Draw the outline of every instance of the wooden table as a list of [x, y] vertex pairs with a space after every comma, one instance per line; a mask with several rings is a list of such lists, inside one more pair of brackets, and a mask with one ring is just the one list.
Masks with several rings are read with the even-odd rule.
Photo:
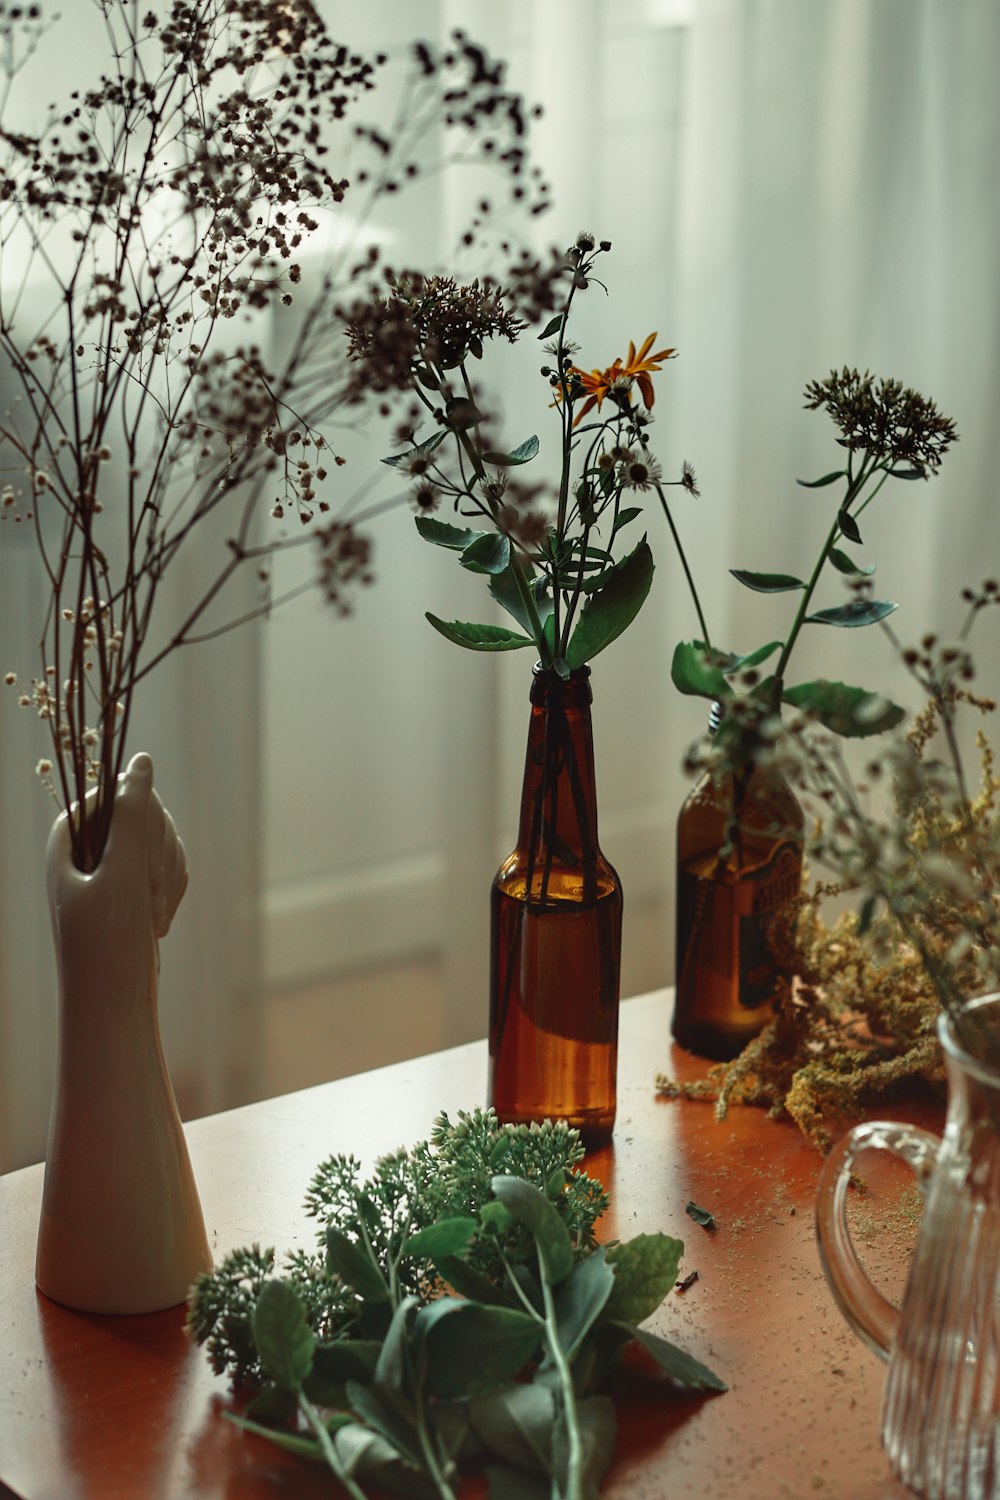
[[[656, 1099], [653, 1084], [657, 1068], [697, 1077], [704, 1065], [669, 1045], [669, 995], [663, 991], [623, 1005], [618, 1120], [614, 1142], [587, 1164], [612, 1192], [613, 1210], [601, 1228], [606, 1239], [661, 1229], [685, 1240], [683, 1271], [697, 1268], [700, 1277], [685, 1294], [672, 1294], [651, 1325], [713, 1367], [730, 1385], [727, 1395], [698, 1400], [630, 1395], [619, 1404], [620, 1436], [605, 1494], [618, 1500], [694, 1496], [723, 1500], [902, 1500], [909, 1493], [891, 1479], [878, 1444], [878, 1408], [884, 1367], [851, 1336], [826, 1291], [813, 1242], [812, 1201], [819, 1160], [793, 1127], [740, 1107], [718, 1124], [709, 1105]], [[340, 1493], [324, 1471], [283, 1455], [220, 1419], [228, 1389], [184, 1335], [183, 1308], [145, 1317], [105, 1318], [68, 1312], [35, 1292], [32, 1273], [42, 1168], [29, 1168], [0, 1179], [0, 1481], [25, 1500], [305, 1500]], [[314, 1226], [301, 1210], [302, 1197], [315, 1164], [335, 1150], [350, 1150], [366, 1159], [426, 1136], [437, 1110], [472, 1107], [484, 1098], [486, 1044], [477, 1043], [193, 1122], [186, 1131], [215, 1255], [255, 1240], [284, 1249], [313, 1242]], [[711, 1235], [685, 1215], [691, 1198], [715, 1212], [719, 1228]], [[889, 1225], [883, 1263], [897, 1273], [907, 1251]]]

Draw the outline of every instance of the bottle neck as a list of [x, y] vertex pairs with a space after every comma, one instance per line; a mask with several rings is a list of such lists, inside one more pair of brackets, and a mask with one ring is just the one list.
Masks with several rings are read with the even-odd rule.
[[532, 864], [545, 862], [565, 868], [572, 865], [593, 867], [598, 857], [596, 788], [590, 706], [592, 701], [589, 667], [579, 668], [565, 681], [552, 670], [535, 666], [530, 698], [531, 708], [521, 805], [518, 845]]

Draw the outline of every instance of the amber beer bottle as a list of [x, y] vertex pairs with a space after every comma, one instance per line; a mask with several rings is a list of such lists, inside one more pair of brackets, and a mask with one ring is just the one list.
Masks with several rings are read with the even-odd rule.
[[773, 1001], [780, 979], [791, 977], [789, 946], [790, 909], [801, 888], [804, 817], [799, 801], [777, 769], [749, 764], [737, 772], [703, 777], [691, 791], [679, 814], [677, 837], [676, 994], [672, 1029], [675, 1039], [687, 1049], [718, 1061], [732, 1058], [773, 1017]]
[[581, 667], [566, 680], [536, 664], [530, 696], [531, 710], [517, 845], [493, 880], [491, 901], [490, 1100], [503, 1123], [562, 1118], [578, 1129], [588, 1147], [609, 1139], [615, 1119], [622, 901], [621, 882], [598, 846], [589, 667]]

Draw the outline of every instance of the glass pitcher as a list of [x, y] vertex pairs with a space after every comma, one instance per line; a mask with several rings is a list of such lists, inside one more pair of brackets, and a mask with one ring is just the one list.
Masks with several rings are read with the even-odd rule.
[[[943, 1015], [938, 1025], [949, 1081], [949, 1107], [943, 1139], [906, 1124], [867, 1123], [852, 1130], [827, 1158], [819, 1179], [816, 1215], [821, 1260], [836, 1301], [857, 1334], [888, 1363], [881, 1422], [882, 1442], [895, 1474], [926, 1500], [1000, 1500], [1000, 1071], [962, 1049], [951, 1022]], [[883, 1148], [903, 1158], [912, 1168], [926, 1205], [901, 1310], [897, 1310], [870, 1284], [853, 1249], [846, 1221], [846, 1189], [858, 1155], [870, 1148]], [[970, 1026], [1000, 1027], [1000, 994], [974, 1001], [969, 1008]]]

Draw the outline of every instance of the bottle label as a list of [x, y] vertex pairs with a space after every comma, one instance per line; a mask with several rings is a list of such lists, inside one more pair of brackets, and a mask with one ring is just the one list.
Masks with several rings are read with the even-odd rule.
[[775, 954], [775, 925], [787, 905], [799, 895], [801, 880], [801, 852], [793, 844], [779, 845], [771, 861], [748, 882], [751, 897], [749, 913], [740, 914], [738, 923], [739, 967], [739, 1005], [747, 1009], [755, 1009], [773, 999], [776, 977], [785, 972]]
[[686, 961], [734, 986], [741, 1009], [755, 1010], [773, 998], [777, 977], [786, 972], [775, 953], [775, 923], [801, 889], [801, 850], [791, 841], [778, 845], [765, 866], [744, 874], [738, 879], [718, 879], [683, 868], [679, 871], [679, 942], [685, 932], [690, 934], [691, 949]]

